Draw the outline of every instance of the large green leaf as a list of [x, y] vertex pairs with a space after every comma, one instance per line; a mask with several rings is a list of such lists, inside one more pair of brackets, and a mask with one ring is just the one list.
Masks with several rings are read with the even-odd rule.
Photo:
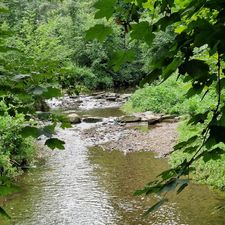
[[184, 75], [186, 73], [190, 75], [194, 80], [198, 80], [202, 78], [203, 78], [202, 81], [207, 80], [207, 79], [209, 75], [209, 65], [205, 62], [201, 60], [194, 59], [187, 62], [184, 62], [179, 68], [179, 70], [180, 74]]
[[49, 87], [46, 89], [48, 90], [43, 93], [43, 97], [46, 99], [49, 99], [55, 97], [60, 97], [62, 94], [61, 90], [59, 88]]
[[104, 25], [102, 24], [96, 24], [95, 26], [90, 28], [86, 33], [86, 39], [88, 40], [92, 40], [96, 39], [102, 42], [103, 41], [107, 38], [106, 37], [112, 33], [112, 28]]
[[217, 160], [221, 158], [221, 156], [225, 154], [225, 150], [218, 147], [210, 151], [207, 151], [203, 152], [202, 156], [204, 161], [207, 162], [211, 160]]
[[53, 150], [55, 149], [59, 149], [61, 150], [65, 149], [64, 144], [65, 146], [65, 142], [56, 138], [51, 138], [47, 140], [46, 139], [45, 145], [46, 145]]
[[110, 62], [110, 65], [112, 65], [114, 70], [117, 71], [119, 70], [124, 63], [133, 61], [135, 58], [135, 52], [132, 50], [120, 50], [114, 53], [112, 58]]
[[95, 3], [94, 7], [99, 10], [95, 13], [95, 19], [105, 18], [108, 19], [113, 15], [114, 11], [114, 6], [116, 2], [116, 0], [99, 0]]
[[23, 137], [27, 138], [25, 137], [31, 137], [29, 136], [36, 138], [40, 136], [41, 134], [40, 129], [39, 129], [35, 127], [29, 126], [24, 127], [21, 131], [21, 135], [22, 133]]
[[163, 80], [166, 80], [168, 78], [176, 71], [183, 61], [184, 60], [180, 57], [175, 57], [171, 63], [163, 70], [162, 76]]
[[145, 41], [148, 45], [151, 45], [153, 40], [155, 36], [153, 32], [152, 31], [152, 26], [150, 26], [150, 24], [146, 21], [142, 21], [142, 22], [132, 25], [132, 27], [131, 38], [133, 39]]
[[1, 215], [7, 218], [7, 219], [11, 219], [11, 218], [7, 212], [1, 207], [0, 208], [0, 215]]

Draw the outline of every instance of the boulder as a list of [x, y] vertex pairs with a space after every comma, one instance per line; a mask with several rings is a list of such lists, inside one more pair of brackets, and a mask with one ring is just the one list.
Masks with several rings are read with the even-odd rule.
[[92, 93], [92, 96], [100, 96], [101, 95], [102, 96], [106, 93], [104, 92], [96, 92]]
[[94, 123], [101, 122], [104, 120], [100, 117], [86, 117], [85, 119], [84, 117], [82, 121], [88, 123]]
[[133, 94], [122, 94], [121, 96], [120, 94], [120, 99], [123, 100], [128, 100], [131, 96]]
[[180, 118], [175, 116], [169, 115], [164, 115], [166, 116], [162, 116], [162, 121], [168, 123], [175, 123], [180, 121]]
[[68, 97], [72, 99], [76, 99], [80, 96], [76, 95], [72, 95]]
[[142, 113], [137, 113], [133, 114], [134, 116], [139, 117], [140, 117], [142, 122], [146, 122], [153, 123], [156, 121], [159, 121], [160, 120], [162, 116], [159, 114], [154, 114], [153, 112], [149, 111]]
[[108, 96], [110, 97], [106, 97], [106, 100], [111, 101], [116, 101], [117, 97], [113, 96]]
[[141, 117], [139, 117], [131, 115], [126, 115], [128, 116], [123, 116], [119, 118], [118, 117], [118, 122], [125, 123], [140, 122], [141, 121]]
[[73, 124], [81, 123], [81, 119], [80, 116], [75, 113], [70, 113], [72, 114], [68, 114], [69, 121]]

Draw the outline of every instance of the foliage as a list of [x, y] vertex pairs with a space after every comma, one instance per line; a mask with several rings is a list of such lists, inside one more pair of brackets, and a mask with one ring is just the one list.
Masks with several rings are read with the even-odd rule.
[[[194, 162], [193, 166], [195, 167], [195, 171], [191, 174], [194, 179], [201, 183], [207, 184], [213, 187], [224, 191], [225, 189], [225, 169], [224, 167], [225, 153], [222, 153], [223, 154], [218, 154], [214, 157], [206, 156], [199, 159], [195, 162]], [[182, 149], [182, 151], [176, 151], [170, 155], [169, 160], [170, 163], [174, 168], [186, 159], [190, 159], [191, 158], [193, 153], [192, 150], [194, 150], [190, 148], [188, 149]], [[200, 132], [201, 131], [201, 127], [194, 127], [189, 125], [185, 121], [180, 124], [179, 129], [179, 137], [178, 141], [180, 142], [184, 141], [189, 137], [193, 136], [196, 132]], [[225, 145], [221, 143], [220, 147], [225, 151]]]
[[[35, 153], [35, 149], [32, 138], [25, 138], [21, 135], [21, 131], [25, 122], [23, 114], [18, 114], [14, 117], [12, 117], [6, 112], [1, 111], [0, 122], [0, 164], [1, 182], [1, 186], [5, 182], [7, 178], [10, 179], [14, 178], [17, 175], [21, 173], [21, 168], [24, 168], [29, 165], [32, 160]], [[6, 106], [0, 101], [1, 109], [6, 108]]]
[[[210, 93], [203, 99], [201, 95], [194, 96], [190, 98], [186, 98], [185, 95], [190, 85], [191, 84], [183, 83], [181, 79], [177, 80], [177, 76], [175, 75], [163, 82], [164, 83], [157, 82], [150, 85], [146, 85], [142, 88], [136, 90], [127, 103], [123, 106], [123, 110], [127, 112], [137, 112], [152, 111], [156, 113], [163, 113], [175, 115], [183, 115], [187, 114], [192, 115], [203, 112], [208, 109], [210, 105], [213, 105], [216, 99], [216, 94]], [[199, 101], [201, 103], [199, 106]]]
[[[132, 42], [143, 40], [146, 44], [153, 43], [159, 32], [164, 32], [169, 30], [173, 32], [174, 41], [168, 43], [167, 47], [160, 51], [154, 56], [157, 60], [150, 59], [148, 80], [155, 80], [160, 77], [163, 81], [167, 79], [175, 72], [178, 71], [179, 75], [183, 77], [183, 82], [191, 82], [191, 86], [186, 95], [188, 97], [201, 94], [204, 96], [212, 90], [217, 94], [217, 101], [211, 106], [203, 112], [191, 116], [189, 124], [195, 126], [201, 124], [202, 129], [200, 133], [196, 133], [191, 137], [182, 142], [178, 143], [174, 148], [175, 152], [184, 149], [190, 149], [194, 152], [189, 159], [184, 160], [178, 165], [170, 170], [166, 171], [159, 175], [158, 180], [148, 184], [144, 189], [136, 193], [141, 194], [152, 194], [157, 193], [162, 195], [162, 199], [165, 199], [167, 191], [176, 190], [179, 194], [188, 184], [188, 179], [182, 179], [182, 177], [189, 174], [191, 165], [199, 159], [208, 160], [209, 158], [213, 159], [224, 152], [220, 145], [225, 143], [225, 134], [224, 117], [225, 113], [224, 96], [222, 92], [224, 88], [224, 75], [225, 47], [223, 38], [225, 29], [224, 24], [224, 5], [222, 1], [212, 0], [203, 0], [199, 1], [191, 0], [182, 1], [178, 0], [142, 0], [136, 1], [130, 0], [122, 1], [109, 1], [107, 7], [114, 8], [114, 13], [105, 11], [106, 6], [99, 0], [96, 8], [98, 9], [96, 18], [106, 18], [109, 22], [111, 17], [114, 17], [124, 29], [124, 36], [130, 31], [130, 37]], [[151, 31], [146, 40], [144, 32], [136, 32], [137, 27], [141, 28], [143, 24], [147, 25]], [[148, 212], [158, 208], [153, 206]], [[164, 201], [160, 200], [159, 204]], [[118, 59], [118, 67], [120, 63]], [[203, 57], [201, 52], [204, 52]], [[150, 21], [149, 25], [146, 24]]]

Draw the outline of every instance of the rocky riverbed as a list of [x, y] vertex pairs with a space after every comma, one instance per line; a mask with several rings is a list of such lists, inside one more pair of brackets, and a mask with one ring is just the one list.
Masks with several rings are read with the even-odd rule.
[[98, 146], [107, 151], [118, 150], [123, 151], [125, 155], [130, 152], [141, 151], [154, 151], [160, 158], [172, 151], [172, 148], [177, 138], [177, 128], [179, 120], [177, 117], [160, 114], [155, 114], [151, 112], [139, 113], [128, 115], [119, 110], [119, 109], [130, 96], [129, 94], [106, 93], [102, 92], [100, 93], [95, 93], [90, 96], [79, 96], [73, 97], [65, 96], [59, 99], [54, 99], [48, 103], [52, 108], [61, 108], [68, 117], [73, 125], [73, 128], [87, 141], [85, 141], [88, 147]]
[[108, 151], [117, 150], [123, 151], [125, 155], [130, 152], [141, 151], [152, 151], [156, 153], [159, 157], [163, 157], [173, 150], [172, 148], [177, 138], [177, 131], [176, 131], [178, 123], [166, 123], [164, 122], [150, 127], [146, 124], [141, 123], [135, 124], [124, 125], [116, 124], [112, 124], [108, 123], [103, 125], [99, 124], [92, 128], [83, 130], [82, 134], [88, 142], [89, 146], [98, 146], [105, 150], [110, 150]]

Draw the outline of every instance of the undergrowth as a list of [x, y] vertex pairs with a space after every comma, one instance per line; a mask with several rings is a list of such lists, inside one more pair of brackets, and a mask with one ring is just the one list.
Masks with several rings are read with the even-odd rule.
[[177, 80], [175, 75], [164, 82], [160, 84], [159, 82], [151, 85], [147, 85], [140, 89], [136, 90], [129, 100], [122, 108], [124, 111], [129, 113], [151, 111], [157, 113], [162, 113], [178, 115], [190, 114], [191, 115], [202, 111], [210, 106], [210, 104], [214, 104], [215, 94], [211, 93], [207, 94], [202, 101], [202, 96], [198, 95], [188, 98], [185, 96], [187, 91], [190, 87], [190, 83], [183, 83], [181, 78]]
[[31, 138], [23, 138], [20, 132], [25, 121], [23, 114], [18, 114], [14, 117], [11, 117], [7, 112], [3, 112], [4, 104], [0, 103], [1, 108], [0, 123], [0, 167], [1, 179], [0, 183], [4, 182], [5, 179], [13, 179], [19, 175], [23, 172], [23, 168], [27, 167], [32, 161], [35, 155], [35, 151], [34, 140]]

